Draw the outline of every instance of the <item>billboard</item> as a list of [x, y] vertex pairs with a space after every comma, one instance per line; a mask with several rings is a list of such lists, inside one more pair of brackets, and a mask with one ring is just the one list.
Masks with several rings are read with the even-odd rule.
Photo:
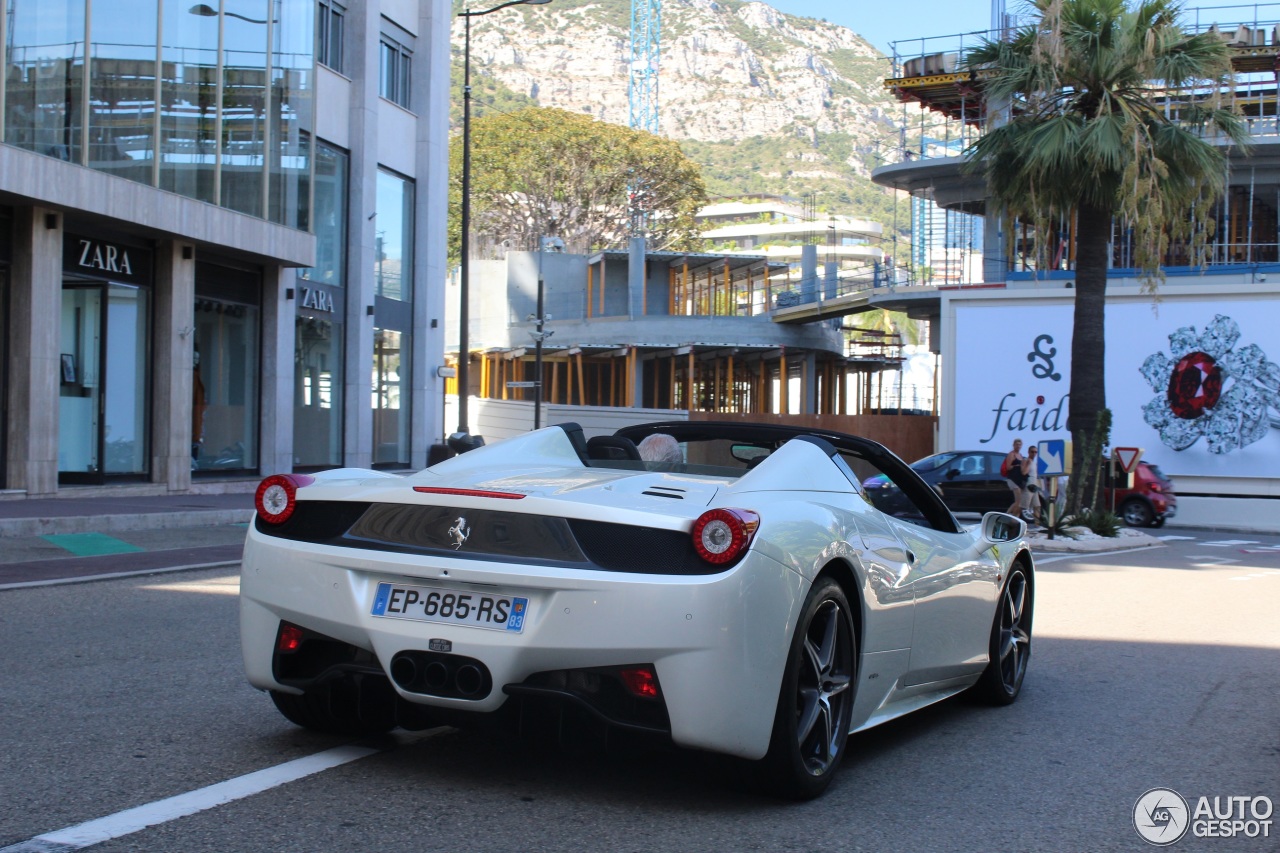
[[[1108, 304], [1106, 311], [1106, 401], [1113, 414], [1112, 443], [1145, 448], [1144, 460], [1156, 463], [1171, 475], [1246, 477], [1280, 477], [1280, 342], [1273, 331], [1280, 326], [1280, 300], [1166, 299], [1157, 304], [1145, 300]], [[1067, 437], [1073, 304], [1028, 302], [1017, 306], [955, 303], [956, 330], [954, 415], [956, 448], [1007, 451], [1016, 437], [1027, 443]]]

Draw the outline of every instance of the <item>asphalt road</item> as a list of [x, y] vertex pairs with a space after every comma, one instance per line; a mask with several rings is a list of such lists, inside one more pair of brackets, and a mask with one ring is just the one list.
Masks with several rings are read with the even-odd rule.
[[[1022, 698], [1010, 708], [990, 709], [954, 699], [851, 739], [852, 751], [825, 798], [801, 805], [770, 800], [738, 785], [734, 768], [707, 756], [665, 752], [607, 755], [499, 743], [449, 729], [356, 743], [365, 751], [332, 753], [349, 742], [296, 729], [243, 680], [239, 657], [235, 573], [220, 569], [0, 591], [0, 843], [25, 851], [73, 849], [79, 845], [30, 839], [115, 814], [142, 806], [159, 824], [92, 845], [93, 851], [742, 851], [1145, 850], [1131, 823], [1134, 803], [1146, 790], [1165, 785], [1189, 798], [1264, 795], [1280, 805], [1280, 537], [1181, 531], [1166, 547], [1108, 555], [1052, 555], [1039, 566], [1033, 656]], [[353, 761], [167, 821], [155, 802], [236, 779], [316, 754]], [[1280, 850], [1280, 814], [1275, 814], [1269, 838], [1183, 838], [1174, 850]]]

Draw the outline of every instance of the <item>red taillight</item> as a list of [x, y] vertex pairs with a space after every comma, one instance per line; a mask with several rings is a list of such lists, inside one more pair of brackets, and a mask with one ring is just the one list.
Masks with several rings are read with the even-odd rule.
[[736, 560], [746, 551], [759, 524], [759, 516], [750, 510], [721, 508], [707, 511], [698, 518], [694, 525], [692, 533], [695, 550], [703, 560], [714, 565], [728, 564]]
[[1162, 487], [1159, 483], [1153, 482], [1148, 485], [1149, 491], [1156, 493], [1160, 493], [1163, 491]]
[[656, 675], [651, 667], [645, 666], [621, 669], [620, 675], [627, 689], [637, 697], [655, 699], [659, 697], [659, 690]]
[[295, 625], [282, 623], [277, 640], [277, 653], [289, 653], [297, 651], [302, 643], [304, 635], [303, 629]]
[[415, 486], [414, 491], [420, 493], [459, 496], [493, 498], [502, 499], [521, 499], [526, 496], [520, 493], [516, 493], [486, 490], [454, 488]]
[[260, 518], [269, 523], [280, 524], [287, 520], [293, 513], [296, 507], [296, 489], [314, 483], [314, 478], [305, 475], [285, 474], [270, 475], [262, 481], [255, 494], [255, 507]]

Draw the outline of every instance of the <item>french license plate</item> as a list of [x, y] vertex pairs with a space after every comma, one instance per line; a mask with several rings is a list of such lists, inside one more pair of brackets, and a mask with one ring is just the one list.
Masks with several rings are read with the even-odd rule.
[[529, 601], [525, 597], [488, 594], [444, 588], [433, 588], [387, 583], [379, 583], [372, 607], [372, 616], [461, 625], [520, 633], [528, 613]]

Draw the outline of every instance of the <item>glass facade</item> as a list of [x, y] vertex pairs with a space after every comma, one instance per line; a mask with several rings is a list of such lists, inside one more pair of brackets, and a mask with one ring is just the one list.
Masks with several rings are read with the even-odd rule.
[[300, 271], [301, 278], [338, 287], [346, 286], [346, 228], [349, 156], [344, 152], [320, 141], [315, 149], [314, 230], [316, 237], [316, 267]]
[[316, 6], [314, 0], [273, 0], [272, 6], [281, 23], [272, 27], [270, 158], [268, 165], [270, 220], [304, 230], [310, 229], [309, 177], [311, 169], [312, 141], [308, 131], [313, 127], [314, 64], [313, 59]]
[[6, 0], [7, 18], [4, 140], [9, 144], [59, 159], [80, 162], [82, 143], [86, 24], [84, 0]]
[[213, 5], [181, 0], [6, 0], [6, 19], [3, 139], [9, 144], [90, 167], [303, 230], [309, 228], [313, 70], [316, 13], [314, 0], [225, 0]]
[[88, 152], [90, 166], [147, 184], [153, 181], [156, 112], [155, 73], [158, 8], [152, 4], [139, 4], [131, 0], [93, 0], [91, 7], [91, 73], [89, 85]]

